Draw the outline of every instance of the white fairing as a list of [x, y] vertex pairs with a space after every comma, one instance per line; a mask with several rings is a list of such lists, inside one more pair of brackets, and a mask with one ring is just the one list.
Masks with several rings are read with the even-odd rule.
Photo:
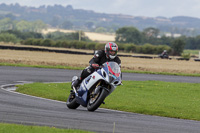
[[[89, 76], [91, 76], [91, 77], [89, 81], [90, 82], [86, 82], [87, 77], [82, 83], [81, 86], [85, 89], [87, 88], [90, 89], [95, 83], [101, 79], [105, 79], [101, 76], [96, 72], [95, 72]], [[86, 87], [86, 88], [85, 88], [85, 87]]]
[[[73, 85], [74, 81], [78, 80], [77, 79], [77, 76], [73, 77], [72, 82], [72, 89], [75, 90], [71, 92], [67, 102], [67, 106], [70, 108], [74, 109], [78, 107], [77, 106], [81, 105], [88, 108], [89, 111], [93, 111], [97, 109], [103, 102], [103, 101], [107, 96], [113, 92], [116, 87], [116, 86], [121, 85], [121, 70], [119, 64], [118, 64], [115, 62], [109, 61], [111, 62], [106, 62], [100, 66], [100, 68], [95, 70], [95, 71], [84, 79], [80, 85], [80, 87], [75, 88]], [[75, 94], [75, 101], [74, 98], [74, 92]]]
[[[98, 71], [96, 71], [84, 79], [82, 83], [81, 82], [81, 87], [83, 91], [90, 90], [94, 84], [101, 80], [103, 81], [103, 80], [107, 82], [109, 85], [110, 83], [111, 88], [108, 90], [110, 90], [110, 94], [116, 87], [116, 86], [121, 84], [121, 78], [118, 77], [122, 77], [120, 75], [121, 71], [119, 65], [116, 63], [112, 63], [110, 64], [109, 63], [105, 64], [105, 65], [107, 69], [108, 70], [102, 68]], [[114, 75], [117, 73], [119, 75]], [[108, 67], [109, 65], [109, 69]], [[109, 72], [110, 71], [112, 72]]]

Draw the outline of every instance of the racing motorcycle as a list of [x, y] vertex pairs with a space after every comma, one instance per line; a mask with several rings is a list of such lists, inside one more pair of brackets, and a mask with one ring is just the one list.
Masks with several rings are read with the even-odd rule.
[[[91, 74], [83, 80], [78, 88], [72, 87], [72, 89], [68, 98], [66, 104], [69, 109], [74, 109], [78, 108], [81, 104], [83, 107], [87, 107], [87, 110], [90, 111], [94, 111], [103, 103], [104, 103], [105, 98], [114, 91], [117, 86], [122, 85], [121, 78], [121, 70], [119, 65], [115, 62], [105, 62], [104, 64], [97, 69]], [[79, 77], [75, 76], [72, 79], [72, 85], [73, 83]]]

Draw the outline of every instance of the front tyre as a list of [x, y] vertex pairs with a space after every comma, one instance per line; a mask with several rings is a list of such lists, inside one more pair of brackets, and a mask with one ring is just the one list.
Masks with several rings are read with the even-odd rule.
[[66, 104], [69, 109], [75, 109], [79, 107], [81, 105], [76, 102], [75, 94], [72, 92], [71, 92], [67, 100]]
[[101, 89], [103, 90], [99, 91], [98, 95], [97, 93], [95, 97], [89, 99], [89, 101], [87, 105], [88, 112], [89, 111], [94, 111], [101, 105], [108, 94], [108, 90], [107, 92], [105, 89]]

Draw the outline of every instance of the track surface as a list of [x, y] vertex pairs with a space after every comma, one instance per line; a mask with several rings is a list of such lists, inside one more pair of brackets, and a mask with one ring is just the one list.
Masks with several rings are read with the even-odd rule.
[[[0, 90], [0, 122], [13, 123], [18, 123], [22, 124], [33, 125], [52, 126], [62, 128], [70, 128], [87, 130], [97, 132], [113, 132], [113, 127], [115, 127], [115, 133], [130, 133], [132, 132], [149, 133], [200, 133], [200, 122], [198, 121], [186, 120], [169, 118], [154, 116], [144, 115], [132, 113], [121, 112], [103, 109], [99, 109], [94, 112], [89, 112], [84, 108], [80, 107], [75, 110], [71, 110], [67, 109], [65, 103], [33, 97], [11, 92], [1, 89]], [[17, 67], [8, 67], [0, 66], [0, 86], [2, 87], [6, 84], [15, 84], [23, 82], [65, 82], [70, 81], [73, 75], [79, 75], [81, 71], [74, 70], [52, 69], [31, 68]], [[189, 77], [175, 76], [155, 75], [127, 73], [123, 73], [123, 80], [157, 80], [166, 81], [181, 82], [200, 83], [200, 77]]]

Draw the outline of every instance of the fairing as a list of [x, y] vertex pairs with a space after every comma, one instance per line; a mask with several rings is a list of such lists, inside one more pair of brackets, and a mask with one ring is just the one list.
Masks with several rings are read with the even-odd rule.
[[107, 62], [103, 64], [101, 68], [96, 71], [84, 79], [80, 86], [80, 88], [76, 91], [78, 92], [78, 96], [76, 98], [78, 102], [82, 105], [86, 107], [87, 105], [87, 98], [89, 91], [92, 87], [95, 84], [101, 80], [105, 81], [108, 85], [109, 83], [111, 87], [110, 94], [115, 88], [117, 88], [115, 87], [121, 83], [121, 71], [119, 65], [115, 62]]

